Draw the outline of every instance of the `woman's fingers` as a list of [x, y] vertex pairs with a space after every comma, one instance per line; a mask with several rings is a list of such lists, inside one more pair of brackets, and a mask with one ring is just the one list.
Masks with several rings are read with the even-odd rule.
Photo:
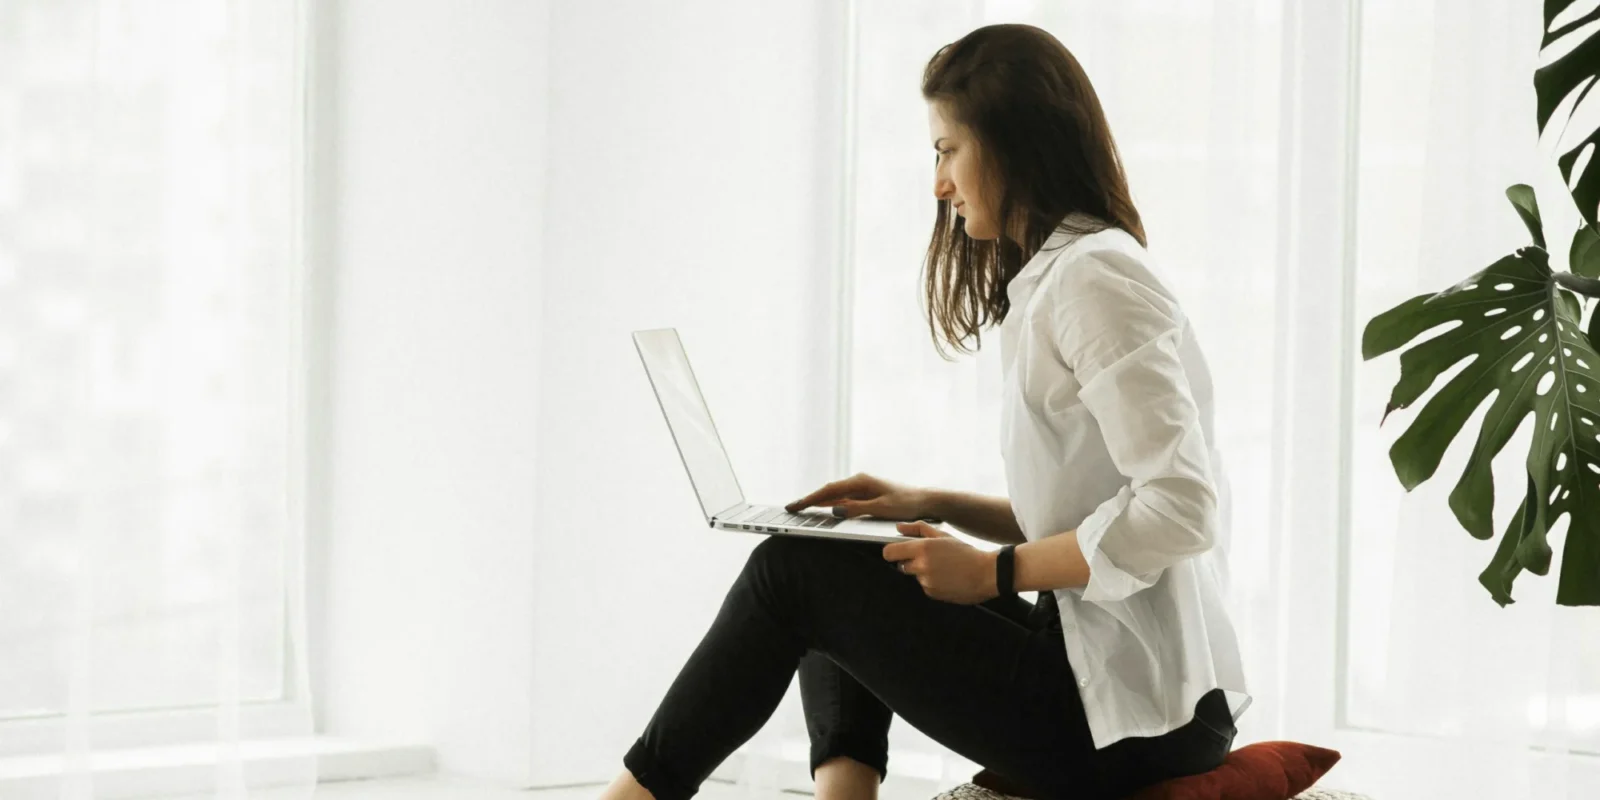
[[788, 507], [791, 512], [815, 506], [832, 503], [847, 496], [853, 487], [853, 479], [844, 479], [828, 483], [804, 498], [795, 502]]
[[949, 534], [922, 521], [901, 522], [896, 526], [901, 535], [929, 538], [938, 538], [950, 536]]
[[831, 482], [803, 498], [785, 506], [786, 510], [791, 513], [815, 506], [832, 505], [843, 500], [852, 499], [861, 489], [861, 475]]
[[794, 513], [805, 508], [808, 508], [823, 502], [832, 502], [841, 482], [836, 481], [825, 485], [801, 499], [784, 506], [789, 513]]

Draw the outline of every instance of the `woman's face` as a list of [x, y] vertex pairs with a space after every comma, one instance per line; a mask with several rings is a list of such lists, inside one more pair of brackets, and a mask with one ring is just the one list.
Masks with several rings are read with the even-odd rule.
[[985, 193], [984, 179], [980, 171], [980, 156], [978, 144], [967, 129], [945, 118], [937, 102], [930, 102], [929, 107], [930, 136], [938, 156], [934, 192], [937, 199], [951, 201], [955, 211], [965, 219], [965, 231], [972, 239], [993, 240], [1000, 236], [997, 211]]

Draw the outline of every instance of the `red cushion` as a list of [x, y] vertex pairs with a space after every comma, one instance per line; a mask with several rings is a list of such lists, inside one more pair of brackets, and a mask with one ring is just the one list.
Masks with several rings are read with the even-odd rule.
[[1252, 744], [1232, 751], [1220, 766], [1206, 773], [1170, 780], [1151, 786], [1132, 796], [1127, 800], [1287, 800], [1308, 789], [1341, 759], [1340, 752], [1310, 745], [1285, 741], [1271, 741]]
[[[1311, 787], [1340, 760], [1341, 754], [1334, 750], [1288, 741], [1269, 741], [1253, 744], [1231, 751], [1222, 765], [1208, 772], [1155, 784], [1133, 795], [1125, 800], [1287, 800]], [[972, 783], [999, 793], [1019, 797], [1029, 797], [1027, 790], [986, 769], [972, 778]]]

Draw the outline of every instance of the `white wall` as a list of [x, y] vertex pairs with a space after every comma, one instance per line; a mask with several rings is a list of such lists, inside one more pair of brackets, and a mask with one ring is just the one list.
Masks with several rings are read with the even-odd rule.
[[332, 281], [331, 400], [328, 443], [331, 496], [322, 550], [323, 607], [314, 608], [323, 729], [340, 734], [433, 742], [444, 769], [519, 782], [525, 779], [532, 724], [529, 708], [534, 561], [543, 199], [546, 162], [548, 8], [544, 4], [503, 0], [449, 3], [432, 0], [343, 0], [317, 32], [333, 38], [322, 111], [334, 115], [320, 163], [333, 171], [325, 190]]
[[434, 742], [444, 769], [530, 786], [608, 779], [710, 620], [753, 540], [706, 529], [627, 334], [638, 327], [678, 326], [749, 497], [788, 500], [830, 475], [833, 266], [836, 252], [842, 2], [487, 2], [344, 0], [326, 26], [332, 67], [319, 76], [328, 152], [319, 193], [330, 209], [322, 246], [334, 276], [326, 302], [332, 333], [324, 521], [313, 566], [314, 660], [325, 731]]
[[[792, 500], [828, 474], [832, 398], [831, 317], [836, 246], [841, 2], [557, 2], [551, 17], [550, 168], [546, 215], [540, 420], [540, 531], [535, 585], [534, 772], [541, 782], [560, 783], [610, 776], [709, 622], [754, 540], [707, 530], [627, 333], [635, 328], [678, 327], [748, 497], [768, 501]], [[597, 524], [601, 513], [633, 521], [629, 524]]]

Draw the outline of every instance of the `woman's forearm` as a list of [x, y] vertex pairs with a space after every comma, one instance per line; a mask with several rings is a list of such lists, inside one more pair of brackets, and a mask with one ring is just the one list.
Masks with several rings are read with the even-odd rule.
[[1089, 583], [1091, 569], [1080, 548], [1077, 531], [1073, 530], [1024, 544], [1015, 550], [1013, 586], [1016, 591], [1045, 591], [1064, 588], [1083, 588]]
[[997, 544], [1019, 544], [1025, 541], [1008, 498], [945, 490], [930, 490], [928, 507], [931, 514], [947, 522], [964, 533]]

